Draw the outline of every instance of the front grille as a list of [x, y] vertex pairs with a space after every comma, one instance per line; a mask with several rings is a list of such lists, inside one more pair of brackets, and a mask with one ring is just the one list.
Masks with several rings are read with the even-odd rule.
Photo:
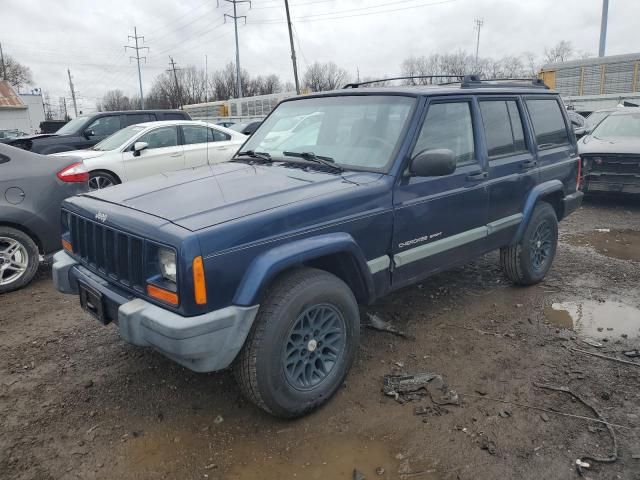
[[145, 243], [143, 239], [106, 226], [102, 224], [74, 214], [69, 214], [69, 227], [74, 255], [84, 266], [125, 286], [143, 292], [145, 287], [144, 268], [145, 260]]
[[[631, 174], [640, 175], [640, 155], [624, 155], [620, 154], [616, 155], [608, 154], [587, 157], [590, 161], [590, 171], [601, 173], [624, 174]], [[601, 163], [599, 164], [594, 160], [597, 158], [601, 159]]]

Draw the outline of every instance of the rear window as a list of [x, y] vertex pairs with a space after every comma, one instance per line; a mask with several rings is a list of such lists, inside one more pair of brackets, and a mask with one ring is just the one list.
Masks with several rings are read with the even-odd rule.
[[166, 120], [187, 120], [186, 116], [182, 113], [176, 113], [178, 112], [174, 113], [164, 113], [163, 115], [163, 119]]
[[491, 158], [514, 154], [526, 151], [522, 122], [516, 101], [512, 100], [498, 100], [484, 101], [480, 101], [480, 108], [486, 137], [488, 154]]
[[558, 102], [554, 99], [528, 99], [526, 102], [533, 126], [534, 131], [537, 144], [539, 149], [551, 148], [569, 144], [569, 137], [560, 106]]
[[155, 115], [149, 114], [125, 114], [125, 122], [126, 126], [153, 121], [156, 121]]

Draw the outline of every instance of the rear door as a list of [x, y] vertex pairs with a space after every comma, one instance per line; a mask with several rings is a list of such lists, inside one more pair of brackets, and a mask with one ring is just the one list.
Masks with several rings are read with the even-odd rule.
[[577, 161], [577, 149], [565, 109], [556, 95], [525, 96], [525, 103], [529, 116], [534, 139], [537, 147], [537, 159], [539, 171], [539, 181], [543, 182], [555, 179], [561, 179], [565, 184], [570, 182], [574, 166], [569, 167], [569, 163]]
[[413, 157], [421, 151], [444, 148], [453, 151], [457, 162], [457, 169], [453, 174], [437, 177], [420, 177], [404, 175], [394, 191], [394, 227], [392, 248], [394, 264], [392, 283], [395, 288], [411, 283], [434, 271], [441, 270], [452, 264], [467, 260], [485, 250], [488, 201], [486, 165], [480, 152], [480, 119], [476, 104], [471, 96], [454, 97], [434, 98], [429, 104], [410, 156]]
[[163, 172], [183, 169], [185, 166], [184, 160], [183, 147], [179, 143], [178, 126], [164, 126], [155, 128], [146, 133], [137, 139], [136, 142], [144, 142], [148, 144], [147, 148], [139, 152], [139, 156], [135, 156], [132, 152], [133, 145], [126, 149], [123, 156], [126, 174], [128, 180], [132, 180]]
[[516, 96], [495, 97], [494, 96], [479, 97], [479, 107], [482, 119], [485, 144], [484, 154], [486, 155], [489, 166], [488, 191], [489, 189], [488, 240], [492, 247], [496, 248], [509, 242], [522, 219], [522, 214], [527, 196], [537, 182], [537, 163], [531, 139], [525, 136], [523, 108], [520, 99]]

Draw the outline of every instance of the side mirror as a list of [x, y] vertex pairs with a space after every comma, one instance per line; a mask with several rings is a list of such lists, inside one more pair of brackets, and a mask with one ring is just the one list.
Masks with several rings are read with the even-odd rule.
[[146, 142], [135, 142], [133, 149], [133, 155], [136, 156], [140, 156], [141, 152], [148, 147], [148, 143]]
[[426, 177], [433, 176], [445, 176], [454, 173], [456, 169], [456, 161], [455, 154], [450, 149], [434, 149], [430, 150], [423, 150], [413, 157], [410, 164], [409, 171], [412, 176]]
[[86, 129], [83, 133], [83, 136], [88, 139], [91, 137], [95, 136], [95, 134], [94, 130], [90, 129]]
[[587, 128], [585, 127], [576, 127], [578, 128], [574, 128], [574, 133], [577, 138], [579, 138], [583, 136], [587, 133]]

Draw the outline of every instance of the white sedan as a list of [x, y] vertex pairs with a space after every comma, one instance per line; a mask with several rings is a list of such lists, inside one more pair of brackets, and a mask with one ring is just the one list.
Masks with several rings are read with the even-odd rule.
[[92, 190], [98, 189], [163, 172], [191, 168], [227, 161], [236, 153], [247, 137], [241, 133], [219, 126], [197, 121], [156, 121], [133, 125], [120, 130], [89, 149], [57, 153], [56, 156], [71, 156], [81, 158], [90, 175], [89, 186]]

